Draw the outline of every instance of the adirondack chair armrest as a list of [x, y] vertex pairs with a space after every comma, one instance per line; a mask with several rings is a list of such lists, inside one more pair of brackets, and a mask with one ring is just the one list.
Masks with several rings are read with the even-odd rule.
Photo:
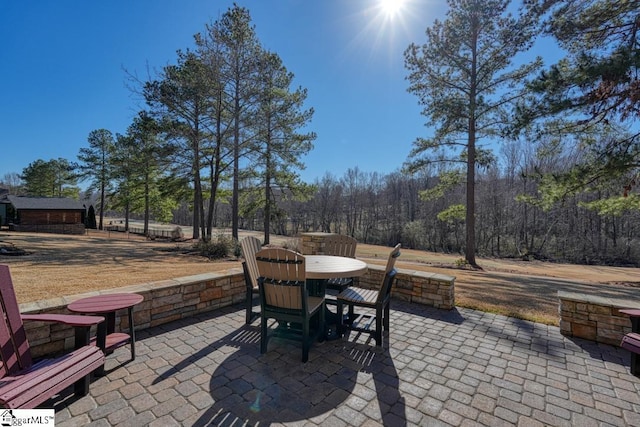
[[83, 327], [96, 325], [104, 321], [104, 317], [100, 316], [67, 315], [59, 314], [21, 314], [22, 319], [25, 320], [62, 323], [70, 326], [79, 327]]
[[43, 322], [52, 322], [65, 324], [74, 327], [75, 331], [75, 348], [78, 349], [89, 344], [91, 340], [90, 335], [90, 330], [92, 326], [97, 325], [104, 322], [104, 317], [100, 316], [68, 315], [58, 314], [21, 314], [22, 320], [38, 321]]

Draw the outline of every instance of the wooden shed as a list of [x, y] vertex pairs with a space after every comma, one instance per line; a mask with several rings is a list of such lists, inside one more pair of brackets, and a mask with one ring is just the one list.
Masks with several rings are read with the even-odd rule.
[[77, 200], [66, 198], [23, 197], [8, 195], [7, 198], [10, 204], [10, 208], [8, 213], [12, 214], [9, 220], [11, 229], [18, 231], [28, 231], [73, 234], [84, 234], [85, 228], [86, 209], [84, 204]]

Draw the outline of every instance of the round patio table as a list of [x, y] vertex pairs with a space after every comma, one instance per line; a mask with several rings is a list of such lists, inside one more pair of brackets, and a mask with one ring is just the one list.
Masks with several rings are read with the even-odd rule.
[[[133, 313], [133, 307], [144, 300], [143, 296], [133, 293], [117, 293], [113, 294], [98, 295], [80, 299], [71, 303], [67, 306], [68, 310], [72, 312], [84, 314], [100, 314], [105, 316], [105, 321], [98, 325], [97, 336], [96, 335], [97, 344], [106, 354], [130, 342], [131, 344], [131, 360], [135, 360], [135, 335]], [[115, 332], [115, 315], [117, 310], [128, 309], [129, 323], [129, 333]]]
[[322, 280], [334, 278], [353, 277], [363, 276], [367, 271], [368, 267], [365, 262], [352, 258], [338, 256], [322, 255], [305, 255], [306, 271], [306, 278], [311, 279]]

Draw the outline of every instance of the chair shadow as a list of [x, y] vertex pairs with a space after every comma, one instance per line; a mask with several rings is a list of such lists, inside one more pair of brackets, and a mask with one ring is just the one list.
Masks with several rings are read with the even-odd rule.
[[[347, 358], [360, 367], [359, 372], [370, 374], [374, 383], [378, 405], [380, 409], [381, 421], [384, 426], [407, 426], [405, 398], [400, 394], [399, 386], [400, 382], [398, 373], [388, 347], [389, 335], [387, 331], [383, 332], [383, 347], [375, 347], [375, 341], [370, 335], [354, 331], [346, 332], [344, 339], [348, 341], [345, 350], [349, 349]], [[366, 337], [364, 342], [359, 338], [364, 335]]]
[[341, 350], [339, 345], [327, 343], [313, 345], [306, 365], [300, 362], [300, 343], [271, 337], [267, 353], [260, 355], [260, 328], [256, 325], [243, 325], [174, 365], [153, 380], [153, 386], [177, 375], [207, 358], [215, 360], [221, 359], [209, 380], [209, 389], [213, 402], [195, 422], [194, 426], [221, 425], [267, 424], [300, 421], [322, 416], [334, 409], [350, 396], [356, 384], [357, 372], [344, 369], [336, 356]]
[[[314, 344], [311, 349], [308, 363], [301, 364], [299, 343], [271, 337], [267, 353], [260, 355], [260, 330], [258, 321], [250, 325], [243, 325], [191, 355], [158, 376], [152, 383], [156, 384], [174, 376], [205, 358], [222, 359], [211, 375], [209, 388], [213, 403], [204, 411], [193, 425], [199, 426], [214, 425], [267, 425], [308, 420], [320, 424], [340, 405], [350, 398], [357, 397], [353, 390], [363, 384], [370, 390], [374, 391], [383, 425], [403, 426], [408, 424], [406, 402], [399, 389], [400, 383], [399, 375], [389, 348], [389, 332], [384, 332], [384, 346], [375, 347], [375, 340], [368, 334], [349, 330], [343, 339]], [[406, 303], [398, 303], [393, 305], [393, 310], [426, 316], [455, 325], [463, 323], [466, 319], [456, 310], [429, 310]], [[357, 378], [360, 373], [369, 375], [370, 379]]]
[[[405, 402], [399, 391], [399, 377], [388, 349], [375, 347], [374, 342], [366, 343], [338, 340], [313, 347], [308, 364], [301, 364], [299, 360], [299, 348], [279, 342], [264, 355], [265, 363], [255, 363], [251, 369], [243, 364], [253, 357], [241, 349], [224, 360], [214, 372], [210, 381], [211, 394], [216, 402], [203, 413], [193, 425], [198, 426], [221, 425], [266, 425], [309, 420], [321, 424], [332, 410], [354, 395], [358, 374], [363, 373], [370, 375], [377, 399], [383, 425], [407, 426]], [[246, 342], [253, 344], [254, 350], [259, 346], [259, 331], [252, 332]], [[234, 377], [250, 369], [252, 374], [229, 380], [229, 372], [238, 371]]]

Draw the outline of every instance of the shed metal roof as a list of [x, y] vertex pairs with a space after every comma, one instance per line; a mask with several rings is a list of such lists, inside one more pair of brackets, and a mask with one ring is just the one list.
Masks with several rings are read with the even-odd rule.
[[7, 197], [16, 210], [85, 210], [85, 207], [81, 201], [69, 198], [58, 198], [36, 197], [24, 197], [9, 195]]

